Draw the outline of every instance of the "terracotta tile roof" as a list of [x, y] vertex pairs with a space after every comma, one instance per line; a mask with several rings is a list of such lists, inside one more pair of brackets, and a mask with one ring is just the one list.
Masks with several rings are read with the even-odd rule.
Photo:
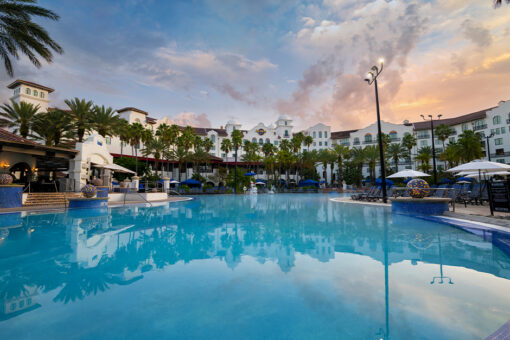
[[35, 83], [19, 79], [16, 80], [7, 86], [7, 88], [12, 89], [18, 86], [19, 85], [25, 85], [33, 87], [47, 91], [50, 93], [54, 92], [54, 89]]
[[138, 109], [134, 107], [124, 107], [126, 108], [118, 109], [117, 112], [120, 113], [127, 111], [133, 111], [144, 114], [144, 115], [148, 115], [148, 112]]
[[10, 132], [0, 127], [0, 144], [4, 143], [11, 144], [16, 144], [25, 146], [28, 148], [36, 148], [40, 149], [57, 151], [61, 151], [69, 153], [78, 153], [78, 151], [76, 150], [59, 147], [47, 146], [25, 138]]
[[357, 129], [353, 130], [349, 130], [341, 131], [331, 132], [331, 139], [336, 139], [349, 138], [351, 133], [358, 131]]
[[150, 117], [146, 117], [146, 122], [150, 124], [154, 124], [158, 121], [156, 120], [158, 119]]
[[[451, 126], [464, 123], [469, 122], [480, 119], [486, 118], [487, 115], [486, 112], [494, 108], [494, 107], [491, 108], [467, 114], [452, 118], [448, 118], [439, 120], [433, 120], [434, 126], [435, 127], [440, 124], [444, 124], [448, 126]], [[415, 131], [420, 130], [426, 130], [430, 129], [430, 120], [425, 121], [417, 122], [412, 123]]]

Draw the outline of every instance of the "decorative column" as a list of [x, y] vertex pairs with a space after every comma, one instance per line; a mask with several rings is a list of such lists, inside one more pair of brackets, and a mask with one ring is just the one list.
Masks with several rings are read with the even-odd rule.
[[133, 176], [132, 179], [132, 188], [133, 188], [137, 191], [139, 190], [139, 186], [140, 178], [137, 176]]
[[168, 192], [170, 189], [170, 178], [166, 176], [163, 179], [163, 188], [164, 192]]

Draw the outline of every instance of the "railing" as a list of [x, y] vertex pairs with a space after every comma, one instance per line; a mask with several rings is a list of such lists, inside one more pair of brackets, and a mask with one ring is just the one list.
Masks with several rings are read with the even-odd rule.
[[[136, 189], [137, 188], [125, 188], [127, 189], [124, 193], [124, 198], [123, 205], [127, 204], [126, 203], [126, 200], [127, 194], [135, 194], [139, 195], [142, 199], [152, 207], [152, 203], [149, 201], [139, 193]], [[131, 193], [129, 189], [133, 189], [133, 191]]]
[[487, 124], [481, 124], [483, 125], [479, 125], [473, 126], [473, 131], [477, 131], [480, 130], [485, 129], [487, 128]]
[[372, 144], [376, 142], [372, 140], [369, 140], [371, 141], [366, 140], [362, 142], [364, 143], [362, 144]]
[[398, 137], [394, 137], [390, 139], [390, 142], [400, 142], [401, 140], [402, 139]]
[[510, 119], [507, 119], [506, 122], [508, 124], [510, 124]]
[[353, 142], [353, 145], [360, 145], [360, 142], [359, 141], [355, 142], [357, 141]]
[[417, 139], [426, 139], [431, 138], [431, 135], [429, 134], [418, 134], [417, 137]]

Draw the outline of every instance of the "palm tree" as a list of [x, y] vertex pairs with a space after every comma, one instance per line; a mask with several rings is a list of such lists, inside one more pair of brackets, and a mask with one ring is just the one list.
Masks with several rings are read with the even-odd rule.
[[364, 154], [370, 170], [370, 176], [373, 182], [375, 182], [376, 176], [375, 167], [377, 162], [379, 158], [379, 150], [378, 146], [373, 145], [369, 145], [364, 148]]
[[471, 130], [465, 130], [459, 137], [458, 142], [461, 152], [461, 161], [465, 162], [469, 162], [473, 160], [481, 158], [483, 155], [481, 139], [480, 135]]
[[264, 155], [264, 161], [266, 170], [266, 174], [270, 172], [267, 170], [270, 170], [274, 181], [274, 174], [275, 168], [276, 158], [274, 157], [277, 151], [277, 150], [276, 146], [270, 143], [265, 143], [262, 147], [262, 152]]
[[359, 147], [355, 147], [351, 149], [351, 158], [353, 163], [357, 165], [359, 174], [362, 175], [359, 177], [360, 183], [359, 181], [358, 185], [361, 186], [361, 181], [363, 178], [362, 172], [363, 168], [363, 165], [366, 160], [365, 150], [363, 148]]
[[36, 5], [34, 0], [14, 0], [6, 1], [0, 1], [0, 30], [1, 34], [0, 45], [0, 54], [3, 60], [5, 69], [8, 75], [12, 77], [14, 74], [11, 58], [19, 59], [21, 54], [25, 55], [30, 61], [34, 65], [39, 68], [41, 66], [40, 57], [49, 63], [53, 61], [53, 51], [59, 54], [63, 53], [62, 47], [53, 40], [52, 40], [47, 31], [38, 24], [32, 21], [33, 17], [48, 19], [55, 21], [59, 20], [59, 16], [55, 13], [42, 7]]
[[406, 157], [408, 155], [408, 151], [402, 144], [394, 143], [388, 146], [387, 150], [387, 154], [393, 161], [395, 165], [395, 172], [398, 172], [398, 167], [399, 159], [402, 158]]
[[126, 119], [120, 119], [115, 131], [115, 134], [118, 135], [121, 143], [120, 145], [121, 147], [121, 157], [123, 157], [123, 149], [124, 145], [128, 143], [130, 138], [130, 126]]
[[[145, 129], [141, 123], [135, 122], [130, 125], [129, 142], [130, 146], [131, 144], [132, 151], [135, 155], [135, 171], [138, 176], [138, 157], [137, 152], [140, 147], [140, 145], [143, 135]], [[147, 156], [151, 153], [148, 153]]]
[[91, 120], [93, 105], [93, 101], [86, 101], [85, 99], [73, 98], [75, 99], [65, 101], [70, 110], [70, 114], [72, 118], [74, 126], [74, 129], [78, 138], [78, 142], [83, 142], [84, 134], [92, 128]]
[[90, 117], [90, 122], [91, 128], [104, 138], [108, 136], [112, 136], [115, 135], [116, 129], [119, 123], [120, 118], [117, 114], [111, 107], [99, 106], [95, 105], [92, 110]]
[[448, 164], [449, 168], [454, 167], [458, 165], [461, 159], [461, 152], [462, 154], [461, 146], [457, 143], [449, 143], [445, 150], [439, 155], [440, 160], [441, 160]]
[[158, 170], [159, 162], [162, 158], [163, 157], [166, 150], [166, 145], [162, 138], [157, 136], [155, 136], [149, 140], [145, 145], [145, 148], [141, 150], [143, 155], [148, 155], [152, 154], [155, 160], [155, 164], [156, 180], [158, 177]]
[[304, 141], [305, 146], [307, 146], [307, 148], [308, 152], [310, 147], [313, 143], [313, 137], [308, 135], [308, 136], [305, 137], [303, 143]]
[[234, 193], [238, 192], [237, 191], [237, 169], [238, 151], [242, 144], [242, 142], [244, 135], [240, 130], [234, 129], [231, 134], [232, 146], [235, 152], [235, 159], [234, 180], [235, 183], [234, 186]]
[[230, 139], [226, 138], [222, 140], [220, 148], [225, 154], [227, 158], [228, 157], [228, 153], [232, 150], [232, 144]]
[[349, 147], [339, 144], [338, 144], [334, 146], [333, 151], [336, 157], [336, 160], [338, 168], [338, 183], [341, 184], [343, 180], [343, 161], [349, 158], [351, 154], [350, 151]]
[[430, 161], [432, 157], [432, 151], [431, 147], [427, 146], [426, 147], [422, 147], [418, 152], [417, 157], [416, 155], [415, 160], [420, 162], [420, 163], [419, 167], [421, 171], [426, 172], [430, 171]]
[[494, 1], [494, 5], [496, 9], [497, 8], [501, 6], [503, 2], [507, 2], [505, 3], [510, 4], [510, 0], [492, 0]]
[[[189, 126], [186, 126], [183, 130], [181, 135], [179, 136], [178, 143], [185, 150], [189, 157], [189, 152], [192, 147], [195, 140], [195, 132], [193, 128]], [[186, 179], [188, 179], [187, 174], [188, 174], [187, 167], [188, 167], [187, 162], [187, 157], [185, 160], [185, 167]]]
[[403, 138], [402, 139], [402, 144], [408, 151], [408, 156], [410, 161], [412, 161], [412, 148], [416, 146], [417, 145], [417, 141], [416, 137], [410, 134], [405, 134]]
[[[0, 115], [0, 126], [4, 127], [13, 128], [14, 133], [19, 133], [23, 138], [27, 138], [30, 133], [36, 115], [39, 109], [38, 105], [36, 106], [30, 103], [24, 102], [17, 103], [11, 100], [11, 104], [5, 104], [0, 107], [1, 110]], [[1, 2], [0, 5], [1, 8]]]
[[55, 110], [44, 113], [40, 113], [36, 115], [32, 126], [32, 130], [36, 134], [32, 136], [36, 139], [43, 140], [47, 146], [59, 146], [64, 138], [72, 136], [71, 130], [73, 125], [71, 120], [67, 112], [60, 110]]

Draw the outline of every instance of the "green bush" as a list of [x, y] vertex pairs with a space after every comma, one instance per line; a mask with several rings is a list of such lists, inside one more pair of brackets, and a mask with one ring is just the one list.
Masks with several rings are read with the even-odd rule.
[[[122, 157], [120, 158], [114, 158], [114, 163], [131, 170], [136, 172], [136, 159], [128, 157]], [[141, 160], [138, 160], [138, 171], [137, 175], [141, 177], [150, 173], [150, 172], [145, 162]], [[125, 179], [134, 176], [131, 174], [122, 173], [114, 172], [114, 176], [118, 181], [122, 181]]]

